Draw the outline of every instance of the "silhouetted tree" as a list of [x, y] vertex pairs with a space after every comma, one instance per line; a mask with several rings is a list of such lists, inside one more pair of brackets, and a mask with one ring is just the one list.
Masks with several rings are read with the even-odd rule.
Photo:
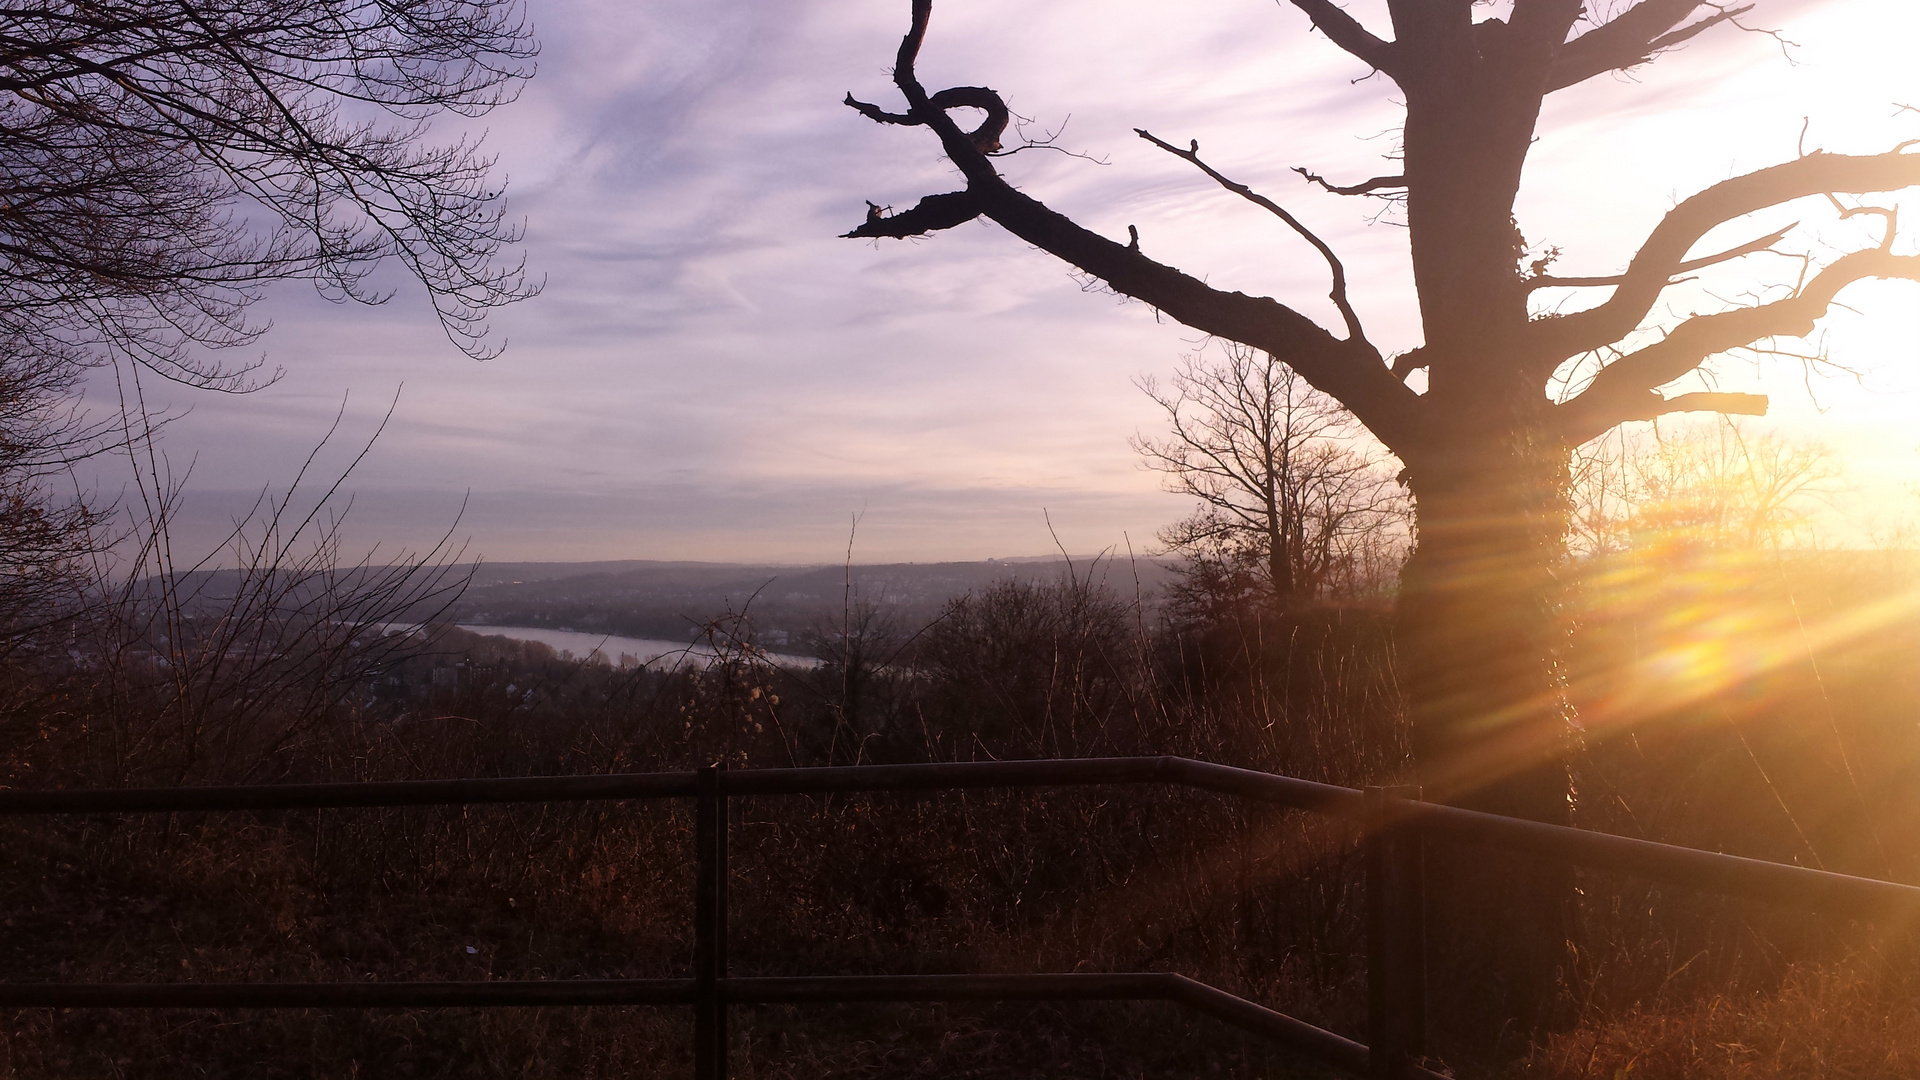
[[1390, 474], [1356, 442], [1365, 438], [1349, 413], [1270, 354], [1229, 342], [1218, 360], [1187, 356], [1166, 387], [1148, 377], [1140, 386], [1166, 413], [1171, 434], [1163, 438], [1137, 437], [1132, 442], [1147, 466], [1166, 474], [1168, 490], [1195, 498], [1198, 510], [1159, 533], [1164, 546], [1191, 561], [1241, 563], [1259, 568], [1269, 598], [1282, 609], [1355, 588], [1385, 561], [1403, 514], [1404, 501]]
[[245, 372], [207, 361], [194, 346], [233, 347], [253, 341], [263, 329], [245, 316], [267, 281], [295, 277], [313, 279], [331, 299], [378, 303], [390, 295], [368, 280], [377, 265], [396, 261], [427, 287], [447, 334], [470, 354], [485, 355], [486, 312], [530, 292], [517, 264], [495, 265], [502, 247], [515, 239], [486, 159], [473, 141], [430, 142], [427, 125], [437, 115], [478, 116], [514, 95], [535, 50], [517, 0], [132, 0], [109, 4], [30, 0], [0, 13], [0, 312], [0, 355], [93, 364], [117, 353], [183, 382], [226, 387], [244, 385]]
[[[986, 218], [1114, 289], [1200, 331], [1271, 353], [1347, 408], [1403, 462], [1417, 511], [1417, 546], [1402, 575], [1398, 648], [1422, 781], [1433, 797], [1562, 824], [1570, 820], [1571, 715], [1560, 669], [1555, 572], [1565, 553], [1569, 449], [1623, 422], [1690, 410], [1761, 413], [1765, 400], [1752, 394], [1660, 392], [1725, 351], [1810, 331], [1845, 286], [1865, 278], [1920, 279], [1920, 256], [1897, 254], [1891, 209], [1850, 206], [1840, 199], [1920, 184], [1920, 153], [1855, 156], [1820, 152], [1718, 183], [1676, 205], [1644, 241], [1623, 273], [1596, 277], [1554, 277], [1545, 258], [1527, 263], [1514, 203], [1547, 95], [1638, 65], [1748, 10], [1696, 0], [1644, 0], [1615, 7], [1609, 19], [1582, 0], [1514, 0], [1483, 19], [1469, 0], [1386, 0], [1394, 37], [1381, 38], [1331, 0], [1290, 0], [1336, 45], [1395, 84], [1405, 106], [1401, 172], [1331, 189], [1346, 194], [1392, 193], [1403, 199], [1424, 344], [1390, 362], [1368, 338], [1336, 253], [1275, 201], [1231, 179], [1202, 159], [1196, 141], [1180, 147], [1142, 130], [1139, 135], [1283, 220], [1325, 258], [1342, 326], [1332, 332], [1281, 301], [1220, 288], [1079, 225], [1008, 182], [995, 167], [1010, 113], [995, 90], [963, 86], [928, 92], [914, 71], [933, 5], [915, 0], [892, 75], [907, 107], [897, 114], [847, 96], [847, 104], [878, 123], [929, 127], [966, 184], [892, 215], [874, 206], [850, 237], [907, 237]], [[1712, 229], [1808, 197], [1831, 197], [1840, 215], [1881, 217], [1884, 241], [1819, 262], [1776, 299], [1660, 324], [1652, 312], [1678, 276], [1774, 248], [1793, 226], [1702, 257], [1691, 250]], [[1568, 873], [1514, 871], [1506, 891], [1514, 917], [1493, 961], [1514, 1009], [1538, 1017], [1554, 959], [1566, 939], [1553, 911], [1573, 895]], [[1550, 288], [1609, 288], [1607, 300], [1579, 310], [1544, 311], [1532, 298]], [[1590, 378], [1566, 401], [1547, 396], [1556, 376], [1583, 358]], [[962, 130], [950, 113], [960, 107], [985, 113], [973, 131]], [[1424, 393], [1404, 380], [1424, 368]]]
[[74, 494], [61, 492], [57, 486], [73, 461], [97, 448], [102, 431], [75, 412], [69, 399], [77, 372], [52, 357], [0, 355], [0, 660], [71, 612], [86, 576], [86, 559], [105, 545], [98, 509]]

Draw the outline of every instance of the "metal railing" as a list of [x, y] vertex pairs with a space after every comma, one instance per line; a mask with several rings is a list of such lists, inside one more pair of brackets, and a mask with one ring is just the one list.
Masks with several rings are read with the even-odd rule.
[[[722, 1080], [726, 1073], [727, 1007], [747, 1004], [1013, 1000], [1158, 1000], [1178, 1003], [1354, 1074], [1378, 1080], [1439, 1077], [1416, 1063], [1424, 1049], [1425, 954], [1422, 849], [1427, 836], [1447, 836], [1654, 881], [1870, 920], [1920, 917], [1920, 888], [1423, 803], [1405, 788], [1350, 789], [1173, 756], [746, 770], [707, 767], [694, 772], [399, 782], [58, 791], [0, 791], [0, 816], [71, 814], [353, 808], [687, 798], [695, 799], [695, 952], [692, 978], [363, 983], [0, 983], [0, 1007], [329, 1008], [612, 1005], [692, 1006], [696, 1080]], [[1191, 979], [1171, 973], [736, 977], [727, 972], [728, 807], [736, 796], [1079, 786], [1165, 783], [1344, 818], [1362, 827], [1367, 905], [1368, 1044], [1363, 1044]]]

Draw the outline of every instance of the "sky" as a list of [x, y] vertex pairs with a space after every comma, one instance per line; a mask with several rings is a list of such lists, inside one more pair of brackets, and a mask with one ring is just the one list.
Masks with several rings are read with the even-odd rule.
[[[1135, 384], [1203, 345], [1196, 333], [1079, 282], [1064, 265], [983, 222], [904, 243], [839, 240], [873, 202], [900, 206], [961, 185], [925, 130], [876, 126], [839, 104], [846, 92], [897, 109], [888, 71], [907, 17], [907, 0], [528, 0], [543, 52], [526, 92], [483, 122], [545, 292], [494, 320], [507, 351], [477, 363], [445, 341], [417, 289], [376, 308], [330, 305], [298, 282], [280, 285], [258, 309], [275, 327], [249, 353], [285, 376], [243, 398], [147, 382], [148, 401], [176, 416], [161, 445], [187, 490], [175, 537], [181, 550], [212, 545], [263, 491], [281, 493], [337, 417], [341, 425], [308, 474], [331, 480], [392, 411], [383, 433], [341, 488], [350, 544], [396, 553], [448, 535], [487, 561], [623, 559], [830, 562], [928, 561], [1152, 548], [1154, 532], [1189, 509], [1140, 466], [1128, 437], [1157, 434], [1155, 408]], [[1222, 286], [1271, 295], [1329, 321], [1324, 263], [1279, 224], [1132, 134], [1140, 126], [1176, 143], [1198, 138], [1210, 163], [1290, 207], [1343, 255], [1371, 338], [1391, 352], [1420, 343], [1403, 231], [1374, 201], [1316, 193], [1290, 167], [1357, 179], [1387, 171], [1400, 115], [1395, 88], [1322, 39], [1292, 5], [1270, 1], [940, 0], [919, 69], [926, 85], [987, 85], [1077, 155], [1033, 151], [1002, 162], [1020, 187], [1108, 237], [1137, 226], [1147, 253]], [[1750, 19], [1794, 43], [1722, 27], [1628, 77], [1605, 77], [1550, 97], [1517, 212], [1529, 242], [1562, 248], [1559, 273], [1612, 273], [1674, 202], [1722, 178], [1792, 158], [1798, 147], [1876, 153], [1920, 134], [1920, 84], [1910, 50], [1920, 38], [1920, 5], [1907, 0], [1760, 0]], [[1782, 360], [1727, 359], [1715, 385], [1773, 395], [1769, 429], [1826, 444], [1846, 471], [1833, 496], [1836, 536], [1887, 536], [1920, 507], [1920, 288], [1865, 284], [1845, 293], [1819, 344], [1858, 378]], [[1673, 315], [1752, 299], [1754, 285], [1792, 283], [1798, 265], [1778, 258], [1670, 295]], [[1801, 250], [1830, 253], [1861, 242], [1821, 204], [1798, 204], [1764, 220], [1804, 221]], [[1702, 252], [1771, 231], [1764, 221], [1736, 223], [1702, 241]], [[1348, 8], [1384, 34], [1384, 2], [1352, 0]]]

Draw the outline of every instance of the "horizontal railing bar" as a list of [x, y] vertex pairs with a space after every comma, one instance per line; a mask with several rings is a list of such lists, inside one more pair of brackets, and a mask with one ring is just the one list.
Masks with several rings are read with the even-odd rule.
[[893, 792], [1165, 782], [1163, 757], [1134, 757], [1128, 758], [1054, 759], [731, 770], [721, 779], [723, 793], [730, 795], [777, 795], [840, 792]]
[[[37, 814], [346, 808], [690, 797], [695, 793], [693, 772], [210, 787], [0, 791], [0, 814]], [[772, 795], [1148, 783], [1180, 784], [1359, 819], [1362, 798], [1356, 790], [1177, 757], [1148, 757], [1024, 760], [729, 771], [722, 784], [728, 795]]]
[[722, 998], [732, 1004], [777, 1004], [906, 1001], [1075, 1000], [1160, 1000], [1172, 995], [1161, 973], [1069, 973], [1065, 974], [999, 974], [761, 977], [732, 977], [718, 981]]
[[1322, 1060], [1351, 1072], [1364, 1075], [1368, 1069], [1369, 1049], [1365, 1045], [1192, 979], [1175, 975], [1170, 977], [1173, 1000], [1230, 1024], [1307, 1052]]
[[1366, 816], [1364, 793], [1359, 790], [1181, 757], [1168, 757], [1170, 781], [1227, 794], [1242, 796], [1364, 823]]
[[[1424, 828], [1545, 857], [1698, 889], [1842, 914], [1876, 917], [1920, 915], [1920, 888], [1426, 803], [1398, 803]], [[729, 771], [721, 780], [728, 795], [769, 795], [1150, 783], [1177, 784], [1360, 821], [1365, 812], [1361, 791], [1174, 756], [969, 762]], [[668, 798], [694, 795], [694, 773], [661, 773], [221, 787], [0, 791], [0, 815], [343, 808]]]
[[1913, 918], [1920, 915], [1920, 888], [1872, 878], [1857, 877], [1802, 867], [1421, 802], [1395, 802], [1394, 813], [1407, 815], [1422, 831], [1443, 833], [1542, 857], [1704, 891], [1802, 907], [1823, 913], [1871, 918]]
[[1160, 1000], [1183, 1005], [1361, 1075], [1367, 1068], [1367, 1046], [1184, 976], [1172, 973], [1056, 974], [734, 978], [720, 982], [723, 998], [734, 1004], [838, 1002], [1026, 1000]]
[[691, 797], [694, 793], [694, 773], [659, 773], [306, 784], [109, 789], [0, 791], [0, 815], [303, 809], [518, 803]]
[[1356, 790], [1172, 756], [963, 762], [746, 770], [730, 770], [721, 780], [723, 792], [730, 795], [760, 795], [931, 790], [1150, 783], [1176, 784], [1244, 796], [1298, 808], [1361, 819], [1364, 797]]
[[122, 984], [0, 983], [0, 1008], [199, 1008], [222, 1009], [321, 1008], [400, 1008], [504, 1006], [685, 1005], [693, 1002], [695, 982], [691, 979], [611, 979], [603, 980], [508, 980], [465, 982], [309, 983], [144, 983]]
[[[1359, 1074], [1367, 1073], [1369, 1050], [1367, 1046], [1187, 977], [1174, 975], [1175, 1000], [1230, 1024], [1289, 1043], [1340, 1067]], [[1405, 1075], [1420, 1080], [1449, 1080], [1443, 1075], [1409, 1063], [1405, 1068]]]
[[[730, 978], [717, 981], [721, 998], [735, 1005], [921, 1001], [932, 1002], [1027, 1000], [1159, 1000], [1184, 1005], [1359, 1075], [1367, 1072], [1367, 1046], [1195, 980], [1173, 973], [779, 977]], [[682, 1006], [694, 1003], [694, 979], [618, 979], [614, 980], [508, 980], [476, 982], [144, 984], [0, 984], [0, 1008], [399, 1008], [512, 1006]], [[1414, 1076], [1436, 1076], [1415, 1068]]]

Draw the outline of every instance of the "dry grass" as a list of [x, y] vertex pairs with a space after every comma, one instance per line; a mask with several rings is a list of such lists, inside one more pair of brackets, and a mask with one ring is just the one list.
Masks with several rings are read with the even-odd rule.
[[1514, 1080], [1816, 1080], [1907, 1080], [1920, 1075], [1920, 995], [1914, 978], [1871, 977], [1847, 966], [1795, 965], [1777, 990], [1727, 994], [1655, 1008], [1636, 1007], [1612, 1019], [1596, 1020], [1572, 1032], [1550, 1038], [1513, 1071]]

